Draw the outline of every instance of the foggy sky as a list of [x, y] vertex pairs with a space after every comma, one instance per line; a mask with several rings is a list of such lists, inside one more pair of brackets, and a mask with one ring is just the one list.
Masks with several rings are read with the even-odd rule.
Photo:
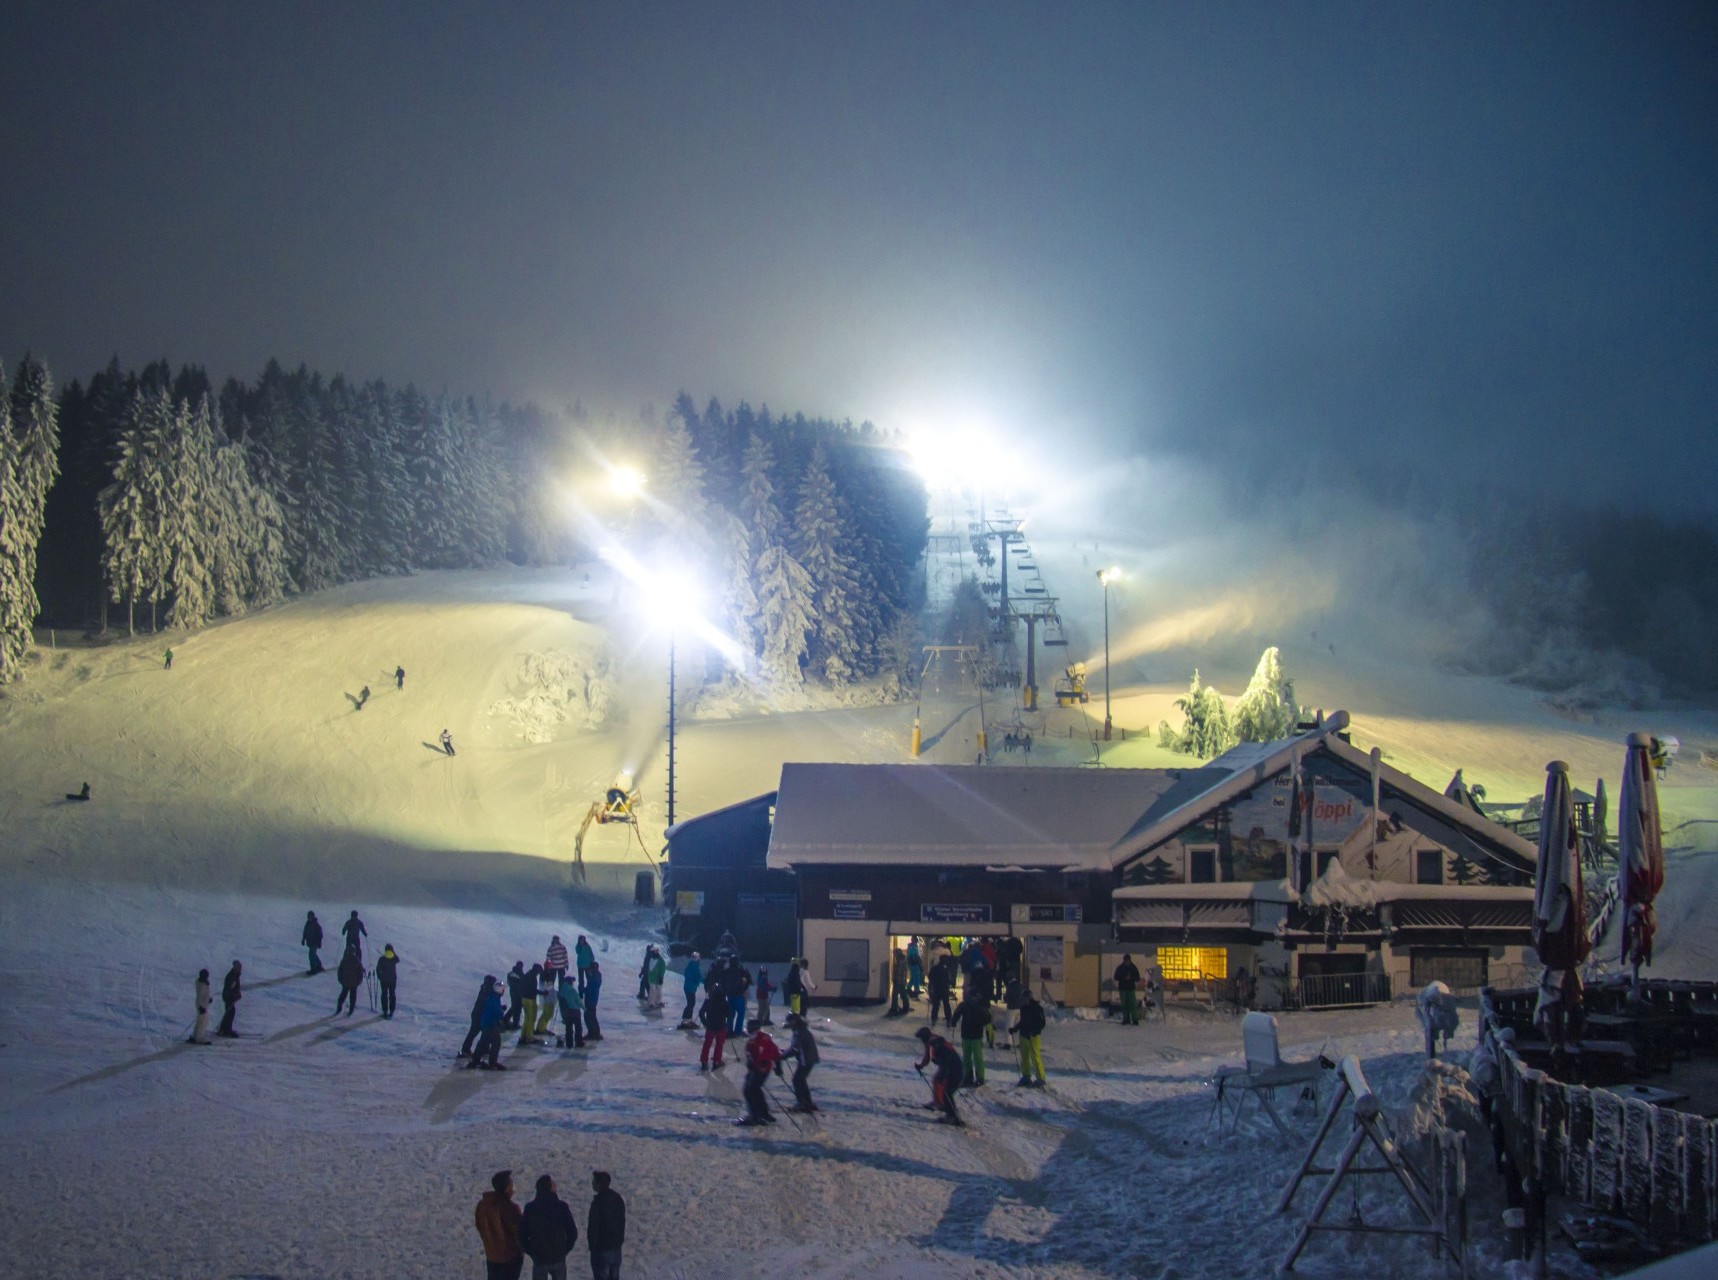
[[11, 4], [0, 59], [7, 178], [0, 187], [0, 358], [38, 351], [61, 379], [161, 356], [253, 378], [267, 359], [555, 407], [664, 408], [676, 391], [900, 426], [973, 420], [1044, 443], [1082, 439], [1081, 466], [1100, 466], [1107, 450], [1195, 458], [1248, 471], [1285, 452], [1303, 474], [1363, 477], [1412, 465], [1446, 486], [1551, 456], [1552, 476], [1604, 496], [1706, 514], [1718, 450], [1718, 11], [1708, 4], [646, 4], [94, 4]]

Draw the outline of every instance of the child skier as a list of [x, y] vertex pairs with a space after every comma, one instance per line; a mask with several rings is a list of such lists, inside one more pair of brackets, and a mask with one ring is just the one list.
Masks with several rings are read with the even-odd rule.
[[959, 1116], [955, 1099], [960, 1087], [963, 1066], [960, 1052], [944, 1038], [936, 1034], [927, 1026], [919, 1029], [915, 1034], [924, 1046], [923, 1056], [915, 1066], [922, 1076], [926, 1064], [935, 1064], [936, 1072], [931, 1082], [933, 1099], [926, 1108], [942, 1111], [939, 1122], [960, 1126], [964, 1123]]
[[796, 1101], [787, 1110], [800, 1113], [814, 1113], [819, 1110], [812, 1101], [808, 1083], [809, 1074], [821, 1059], [814, 1039], [803, 1018], [797, 1014], [789, 1014], [784, 1021], [792, 1032], [789, 1049], [782, 1055], [783, 1060], [794, 1059], [796, 1064], [791, 1083]]
[[[718, 990], [711, 989], [698, 1013], [699, 1021], [705, 1031], [700, 1058], [700, 1072], [722, 1069], [724, 1049], [727, 1036], [728, 1010], [725, 998]], [[712, 1046], [714, 1050], [713, 1065], [711, 1060]]]
[[769, 1109], [764, 1091], [765, 1083], [772, 1069], [779, 1075], [781, 1071], [781, 1053], [780, 1048], [755, 1018], [746, 1023], [746, 1029], [750, 1036], [746, 1044], [747, 1076], [742, 1090], [747, 1106], [747, 1114], [734, 1123], [743, 1126], [748, 1126], [774, 1123], [774, 1118]]

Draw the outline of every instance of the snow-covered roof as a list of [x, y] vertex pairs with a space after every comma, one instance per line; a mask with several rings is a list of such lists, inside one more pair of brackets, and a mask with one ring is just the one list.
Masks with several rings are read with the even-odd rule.
[[1049, 868], [1059, 870], [1111, 871], [1110, 850], [1181, 777], [1179, 770], [788, 763], [783, 766], [767, 863], [772, 868], [835, 864]]
[[[1115, 865], [1123, 864], [1158, 846], [1220, 806], [1288, 769], [1297, 753], [1303, 758], [1320, 749], [1365, 775], [1373, 769], [1371, 757], [1339, 736], [1349, 723], [1347, 712], [1339, 711], [1326, 718], [1317, 729], [1290, 738], [1263, 744], [1243, 744], [1187, 776], [1175, 796], [1168, 796], [1110, 851]], [[1520, 870], [1531, 870], [1537, 857], [1535, 846], [1461, 803], [1448, 798], [1388, 764], [1378, 764], [1380, 784], [1403, 796], [1407, 801], [1460, 831], [1488, 853], [1497, 854]]]

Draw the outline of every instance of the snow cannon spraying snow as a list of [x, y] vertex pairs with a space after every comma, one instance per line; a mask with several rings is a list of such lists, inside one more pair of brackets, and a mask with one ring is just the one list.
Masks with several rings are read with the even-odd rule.
[[1085, 662], [1076, 662], [1066, 667], [1063, 678], [1059, 681], [1054, 693], [1057, 705], [1061, 707], [1068, 707], [1089, 702], [1089, 696], [1086, 690], [1087, 669]]
[[585, 882], [583, 851], [587, 833], [592, 825], [622, 824], [631, 828], [632, 836], [652, 868], [656, 865], [645, 846], [638, 828], [637, 808], [639, 801], [639, 790], [634, 786], [630, 771], [624, 771], [605, 792], [603, 798], [591, 803], [579, 827], [575, 839], [574, 878], [581, 884]]
[[1680, 750], [1680, 740], [1673, 736], [1658, 737], [1654, 735], [1650, 740], [1649, 751], [1651, 763], [1659, 779], [1663, 779], [1674, 762]]

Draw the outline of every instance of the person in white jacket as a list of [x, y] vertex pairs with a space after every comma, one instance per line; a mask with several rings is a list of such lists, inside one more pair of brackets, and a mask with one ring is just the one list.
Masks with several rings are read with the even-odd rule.
[[186, 1043], [205, 1045], [212, 1043], [207, 1034], [207, 1023], [212, 1000], [209, 972], [206, 968], [200, 970], [195, 986], [195, 997], [196, 1017], [193, 1031]]

